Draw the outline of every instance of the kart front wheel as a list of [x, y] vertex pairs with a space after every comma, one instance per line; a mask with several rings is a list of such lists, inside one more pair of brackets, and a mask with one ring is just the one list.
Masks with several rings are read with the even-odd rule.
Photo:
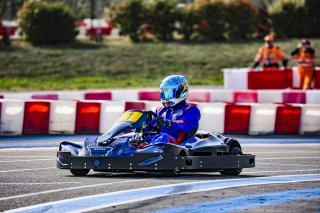
[[[238, 175], [242, 172], [242, 168], [236, 168], [232, 169], [225, 169], [219, 173], [223, 174], [221, 175], [227, 175], [234, 176]], [[242, 155], [242, 150], [238, 147], [233, 147], [230, 152], [230, 155]]]
[[73, 175], [78, 176], [84, 176], [88, 174], [90, 170], [91, 169], [70, 169], [70, 171]]
[[161, 172], [161, 175], [164, 177], [175, 177], [180, 175], [180, 171], [175, 169], [174, 170], [170, 170]]

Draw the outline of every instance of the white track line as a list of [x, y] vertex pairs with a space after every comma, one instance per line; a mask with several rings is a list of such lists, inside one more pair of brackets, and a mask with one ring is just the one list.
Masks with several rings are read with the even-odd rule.
[[48, 167], [44, 168], [40, 168], [26, 169], [9, 170], [1, 170], [0, 173], [15, 172], [19, 172], [30, 171], [43, 170], [56, 169], [56, 167]]
[[320, 159], [320, 157], [316, 157], [304, 156], [300, 156], [298, 157], [279, 157], [263, 158], [257, 158], [257, 160], [278, 160], [285, 159], [283, 160], [292, 159]]
[[31, 155], [27, 156], [22, 156], [24, 155], [16, 156], [10, 155], [4, 156], [6, 155], [0, 155], [0, 158], [53, 158], [56, 156], [29, 156]]
[[288, 152], [282, 151], [269, 151], [271, 152], [265, 151], [260, 152], [258, 151], [259, 152], [254, 151], [253, 154], [308, 154], [306, 153], [311, 154], [319, 154], [320, 150], [318, 152], [318, 150], [316, 151], [286, 151]]
[[224, 189], [229, 188], [272, 184], [287, 183], [292, 183], [316, 181], [320, 181], [320, 174], [312, 174], [310, 175], [289, 175], [265, 177], [244, 178], [220, 180], [201, 181], [182, 183], [157, 186], [132, 189], [130, 190], [119, 191], [93, 195], [68, 199], [39, 204], [10, 210], [7, 212], [22, 212], [26, 213], [45, 212], [86, 212], [120, 205], [149, 200], [157, 198], [177, 195]]
[[241, 144], [241, 141], [239, 141], [242, 147], [264, 147], [268, 148], [273, 147], [295, 147], [293, 148], [302, 147], [308, 147], [319, 148], [320, 144], [320, 143], [245, 143]]
[[42, 161], [51, 161], [56, 159], [54, 158], [50, 158], [52, 159], [45, 158], [47, 159], [39, 159], [25, 160], [21, 160], [7, 161], [0, 161], [0, 163], [7, 163], [22, 162], [28, 162], [33, 161], [31, 162]]
[[308, 169], [304, 170], [284, 170], [268, 171], [264, 171], [248, 172], [243, 172], [240, 174], [253, 174], [268, 173], [280, 173], [295, 172], [301, 172], [320, 171], [320, 169]]
[[20, 183], [14, 182], [10, 183], [0, 183], [0, 185], [49, 185], [64, 184], [79, 184], [82, 182], [55, 182], [47, 183], [43, 182], [35, 183], [24, 183], [18, 182]]
[[83, 189], [88, 188], [99, 187], [116, 184], [121, 184], [135, 182], [149, 180], [151, 179], [137, 179], [139, 180], [134, 180], [120, 181], [105, 183], [100, 184], [88, 185], [73, 187], [58, 189], [51, 190], [38, 192], [25, 194], [18, 195], [6, 197], [0, 198], [0, 201], [14, 199], [27, 197], [32, 196], [36, 196], [44, 194], [54, 193], [59, 192], [72, 190]]
[[32, 147], [28, 148], [6, 148], [0, 149], [0, 152], [10, 152], [25, 151], [29, 152], [40, 151], [49, 151], [47, 150], [51, 151], [53, 150], [58, 151], [58, 147]]
[[288, 164], [274, 163], [260, 163], [259, 161], [258, 165], [280, 165], [295, 166], [309, 167], [320, 166], [318, 165], [309, 165], [295, 164]]

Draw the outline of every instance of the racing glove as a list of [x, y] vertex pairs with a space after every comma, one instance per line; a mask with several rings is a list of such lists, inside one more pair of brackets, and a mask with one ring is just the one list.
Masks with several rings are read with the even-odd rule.
[[260, 64], [259, 61], [255, 61], [253, 65], [250, 67], [253, 69], [257, 68], [259, 65]]
[[160, 127], [166, 127], [168, 129], [172, 128], [171, 127], [171, 121], [169, 120], [167, 120], [160, 116], [159, 116], [154, 120], [156, 120], [156, 124]]

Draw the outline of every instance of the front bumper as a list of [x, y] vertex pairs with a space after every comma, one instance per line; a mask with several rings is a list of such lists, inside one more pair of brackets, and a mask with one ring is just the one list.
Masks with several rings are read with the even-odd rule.
[[255, 167], [255, 155], [248, 154], [240, 155], [208, 156], [174, 156], [173, 154], [155, 153], [137, 153], [131, 157], [107, 157], [71, 156], [70, 152], [59, 151], [57, 154], [57, 167], [61, 169], [93, 169], [99, 171], [151, 171], [166, 171], [170, 170], [191, 171], [220, 171], [224, 169], [237, 168], [248, 168]]

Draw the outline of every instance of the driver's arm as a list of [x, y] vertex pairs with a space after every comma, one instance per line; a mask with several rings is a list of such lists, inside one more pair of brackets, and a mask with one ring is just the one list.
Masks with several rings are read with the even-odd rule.
[[170, 130], [173, 132], [181, 132], [185, 133], [189, 132], [197, 127], [198, 127], [199, 122], [200, 118], [200, 112], [198, 108], [196, 107], [190, 107], [190, 108], [184, 111], [183, 115], [178, 117], [178, 118], [173, 117], [173, 118], [171, 121], [171, 125]]

